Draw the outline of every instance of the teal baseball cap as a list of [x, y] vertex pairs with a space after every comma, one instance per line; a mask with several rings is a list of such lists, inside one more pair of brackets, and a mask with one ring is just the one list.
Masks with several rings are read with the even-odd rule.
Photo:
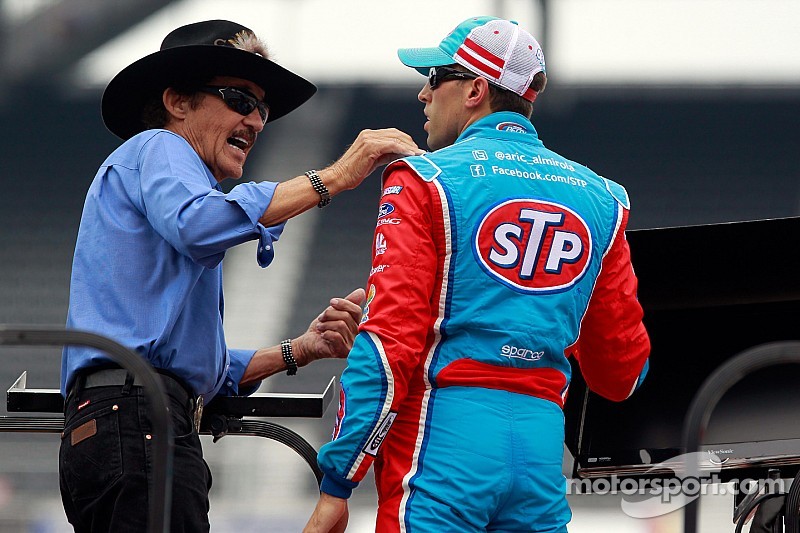
[[540, 45], [532, 35], [520, 28], [516, 22], [489, 16], [469, 18], [461, 23], [442, 40], [438, 47], [418, 48], [403, 48], [398, 50], [398, 57], [402, 63], [417, 70], [424, 75], [428, 75], [430, 68], [434, 67], [458, 64], [498, 86], [511, 91], [531, 101], [535, 100], [536, 94], [530, 87], [533, 77], [539, 72], [546, 72], [544, 55]]

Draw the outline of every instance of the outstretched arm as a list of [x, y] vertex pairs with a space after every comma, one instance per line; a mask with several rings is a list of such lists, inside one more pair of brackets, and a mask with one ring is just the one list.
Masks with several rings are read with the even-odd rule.
[[[291, 341], [294, 357], [299, 367], [303, 367], [315, 360], [325, 358], [345, 358], [349, 352], [356, 334], [362, 311], [361, 306], [365, 300], [365, 292], [360, 287], [344, 298], [333, 298], [328, 306], [318, 317], [314, 319], [305, 333]], [[275, 346], [257, 350], [246, 369], [240, 383], [243, 387], [286, 369], [280, 346]]]
[[[407, 134], [394, 128], [376, 130], [362, 130], [354, 142], [338, 160], [328, 167], [317, 172], [332, 197], [343, 191], [355, 188], [377, 168], [399, 158], [424, 153]], [[319, 194], [314, 190], [308, 177], [303, 175], [278, 184], [269, 206], [260, 219], [261, 224], [268, 227], [281, 223], [317, 205], [320, 200]]]

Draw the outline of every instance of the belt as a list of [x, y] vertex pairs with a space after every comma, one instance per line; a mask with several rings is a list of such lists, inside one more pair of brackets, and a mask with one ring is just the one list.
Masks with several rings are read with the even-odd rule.
[[[163, 372], [158, 373], [167, 392], [178, 396], [180, 400], [185, 402], [187, 409], [192, 416], [195, 429], [199, 432], [204, 402], [202, 396], [196, 396], [188, 391], [181, 381]], [[127, 370], [119, 368], [111, 368], [85, 372], [82, 377], [82, 389], [112, 386], [123, 386], [128, 383], [129, 375]], [[138, 376], [133, 376], [132, 385], [142, 387], [143, 383]]]

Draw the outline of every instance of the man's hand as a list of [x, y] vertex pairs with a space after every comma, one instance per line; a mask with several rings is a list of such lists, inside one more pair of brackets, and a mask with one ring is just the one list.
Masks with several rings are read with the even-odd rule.
[[360, 321], [362, 313], [361, 305], [366, 301], [366, 295], [364, 289], [358, 288], [344, 298], [332, 298], [329, 305], [310, 325], [308, 331], [295, 340], [294, 356], [299, 366], [304, 366], [315, 360], [323, 358], [345, 358], [352, 347]]
[[329, 167], [320, 172], [323, 180], [335, 194], [341, 191], [355, 188], [369, 175], [377, 168], [402, 157], [421, 154], [425, 151], [420, 149], [409, 135], [395, 128], [375, 130], [362, 130], [353, 143], [339, 159]]
[[346, 529], [349, 516], [348, 505], [347, 500], [332, 496], [325, 493], [321, 493], [320, 498], [314, 511], [302, 533], [343, 533]]

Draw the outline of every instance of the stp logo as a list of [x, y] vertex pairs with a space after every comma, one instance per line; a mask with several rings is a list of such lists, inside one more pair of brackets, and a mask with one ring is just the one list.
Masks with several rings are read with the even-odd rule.
[[556, 203], [531, 199], [516, 199], [503, 202], [490, 209], [478, 226], [474, 241], [475, 251], [481, 265], [490, 275], [499, 281], [523, 292], [551, 292], [568, 288], [580, 279], [588, 267], [592, 243], [590, 231], [585, 221], [576, 213], [567, 207]]

